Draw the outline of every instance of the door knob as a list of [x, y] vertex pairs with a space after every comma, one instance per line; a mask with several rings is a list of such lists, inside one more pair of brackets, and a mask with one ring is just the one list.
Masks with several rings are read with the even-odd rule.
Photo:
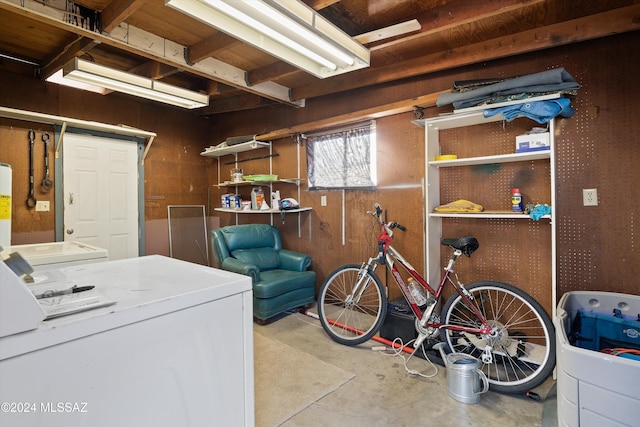
[[70, 235], [74, 233], [74, 230], [72, 229], [68, 229], [67, 228], [66, 233]]

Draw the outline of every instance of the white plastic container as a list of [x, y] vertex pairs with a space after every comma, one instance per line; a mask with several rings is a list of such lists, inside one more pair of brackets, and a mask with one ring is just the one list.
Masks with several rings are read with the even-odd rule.
[[251, 196], [251, 200], [252, 202], [251, 207], [253, 210], [257, 210], [261, 209], [262, 205], [264, 202], [264, 192], [261, 187], [256, 187], [252, 189]]
[[601, 426], [637, 426], [640, 420], [640, 395], [638, 387], [640, 383], [640, 365], [639, 361], [572, 346], [568, 338], [573, 321], [579, 309], [590, 309], [603, 313], [612, 313], [613, 309], [620, 309], [626, 314], [640, 313], [640, 296], [616, 293], [584, 292], [569, 292], [563, 295], [559, 302], [554, 322], [556, 332], [557, 354], [557, 367], [558, 425], [574, 427]]

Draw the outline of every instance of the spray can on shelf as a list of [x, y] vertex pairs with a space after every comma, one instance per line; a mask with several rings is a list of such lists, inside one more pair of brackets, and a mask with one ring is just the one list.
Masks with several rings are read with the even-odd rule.
[[420, 284], [416, 283], [412, 277], [409, 277], [407, 281], [407, 285], [409, 289], [411, 294], [416, 302], [417, 306], [424, 306], [427, 302], [425, 291]]
[[519, 189], [517, 188], [512, 188], [511, 193], [511, 197], [512, 211], [515, 212], [519, 212], [519, 213], [523, 212], [523, 204], [522, 195]]
[[261, 208], [264, 201], [264, 192], [261, 187], [256, 187], [252, 189], [251, 196], [251, 209], [254, 210], [258, 210]]

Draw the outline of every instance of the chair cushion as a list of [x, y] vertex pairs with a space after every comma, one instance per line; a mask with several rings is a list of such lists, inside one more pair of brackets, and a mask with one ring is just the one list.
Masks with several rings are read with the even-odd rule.
[[274, 234], [273, 227], [265, 224], [242, 224], [244, 225], [230, 226], [220, 229], [223, 236], [230, 251], [241, 249], [266, 247], [270, 247], [276, 249], [281, 249], [280, 247], [276, 247], [276, 243]]
[[302, 288], [310, 288], [311, 292], [315, 292], [316, 273], [314, 271], [294, 272], [286, 270], [275, 269], [270, 271], [261, 272], [260, 276], [261, 280], [253, 285], [253, 289], [254, 297], [259, 298], [270, 298], [287, 293], [294, 290]]
[[280, 263], [278, 252], [273, 248], [263, 247], [264, 248], [239, 249], [231, 251], [231, 255], [235, 258], [243, 262], [257, 266], [260, 271], [272, 270], [273, 269], [279, 267]]

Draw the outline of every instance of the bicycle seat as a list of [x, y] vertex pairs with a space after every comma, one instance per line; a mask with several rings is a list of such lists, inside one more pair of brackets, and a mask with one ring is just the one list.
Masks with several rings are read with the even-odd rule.
[[442, 245], [451, 247], [455, 249], [461, 250], [464, 255], [469, 256], [478, 249], [479, 243], [475, 237], [471, 236], [464, 236], [459, 238], [446, 238], [441, 240]]

